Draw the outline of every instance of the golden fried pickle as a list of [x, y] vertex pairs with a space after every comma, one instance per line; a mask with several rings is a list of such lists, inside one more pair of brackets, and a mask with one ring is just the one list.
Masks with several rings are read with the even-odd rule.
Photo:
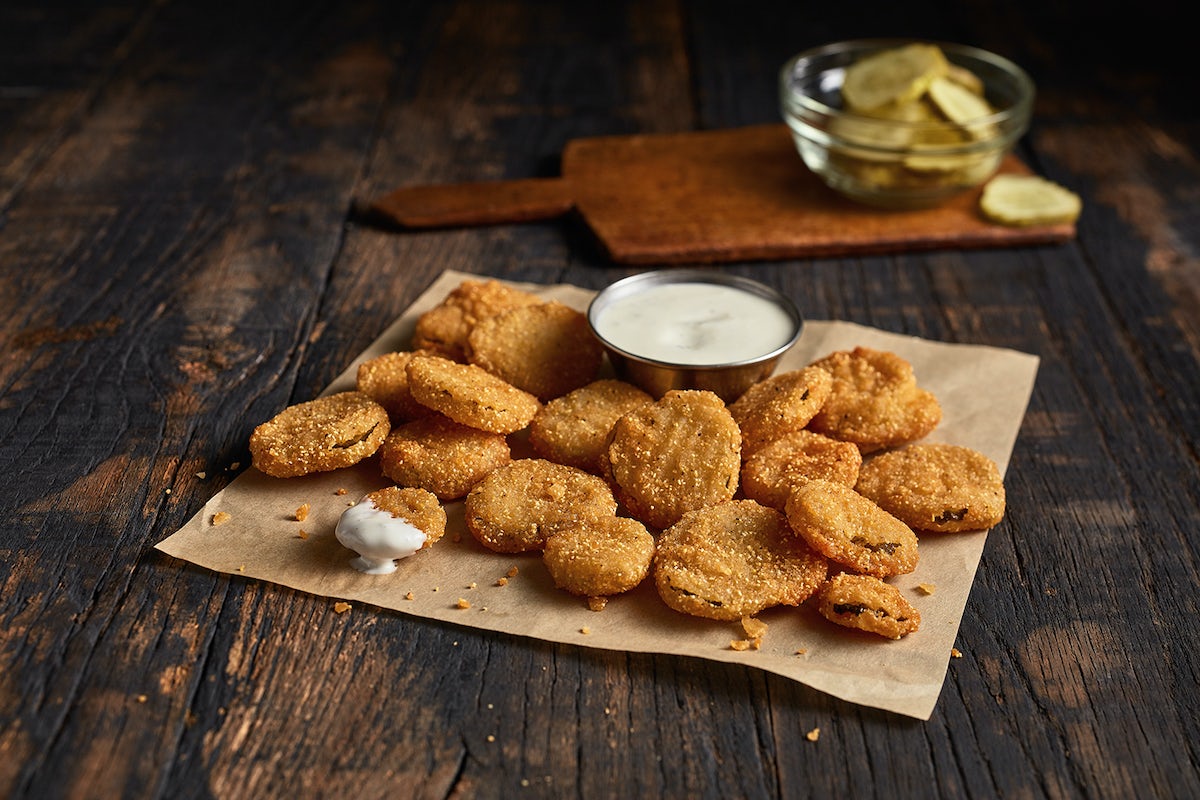
[[411, 352], [392, 352], [367, 360], [359, 365], [356, 376], [356, 389], [369, 396], [386, 409], [393, 424], [398, 424], [431, 415], [434, 411], [415, 400], [409, 388], [406, 366], [413, 356], [419, 353], [430, 354], [426, 351]]
[[526, 428], [539, 409], [540, 404], [536, 397], [515, 387], [475, 365], [458, 363], [439, 356], [413, 355], [406, 368], [410, 390], [417, 401], [466, 426], [494, 433], [508, 434]]
[[545, 401], [561, 396], [594, 380], [599, 372], [603, 357], [603, 348], [592, 333], [584, 314], [558, 302], [546, 302], [511, 309], [478, 322], [468, 337], [467, 357], [470, 362]]
[[606, 474], [619, 500], [633, 516], [649, 526], [662, 529], [674, 524], [688, 511], [731, 499], [736, 492], [741, 464], [739, 428], [722, 400], [714, 393], [701, 390], [672, 390], [655, 403], [635, 408], [618, 419], [610, 433], [607, 454]]
[[742, 458], [746, 459], [761, 448], [784, 435], [804, 428], [820, 410], [832, 391], [832, 376], [828, 371], [812, 366], [806, 368], [774, 375], [753, 385], [729, 406], [729, 411], [737, 422], [742, 433]]
[[371, 503], [381, 511], [388, 512], [393, 518], [402, 519], [425, 534], [424, 549], [429, 547], [444, 536], [447, 522], [447, 514], [435, 494], [424, 489], [413, 487], [390, 486], [367, 494], [361, 499]]
[[557, 525], [615, 514], [617, 505], [611, 490], [601, 478], [577, 469], [541, 459], [518, 459], [490, 473], [468, 494], [465, 503], [465, 518], [468, 529], [482, 545], [497, 552], [517, 553], [543, 549], [548, 531]]
[[941, 408], [934, 395], [918, 386], [910, 363], [894, 353], [858, 347], [851, 351], [835, 352], [812, 364], [829, 372], [832, 377], [832, 392], [822, 408], [810, 422], [809, 428], [830, 437], [855, 442], [864, 453], [922, 438], [934, 429], [941, 419]]
[[790, 494], [785, 507], [787, 518], [793, 530], [812, 547], [834, 562], [854, 571], [881, 578], [912, 572], [918, 563], [917, 537], [907, 525], [852, 489], [829, 481], [813, 480], [799, 485]]
[[631, 384], [611, 378], [595, 381], [547, 403], [541, 408], [530, 424], [529, 441], [535, 452], [543, 458], [578, 468], [596, 474], [603, 474], [606, 460], [607, 437], [617, 419], [632, 409], [654, 402], [652, 396]]
[[374, 454], [389, 433], [390, 425], [387, 411], [368, 396], [355, 390], [331, 395], [288, 407], [270, 420], [257, 426], [250, 437], [249, 446], [254, 466], [266, 474], [276, 477], [294, 477], [348, 467]]
[[793, 534], [783, 514], [748, 500], [725, 502], [691, 511], [660, 535], [654, 562], [654, 577], [659, 594], [668, 606], [685, 614], [719, 620], [738, 620], [777, 605], [798, 605], [808, 598], [827, 577], [828, 565], [826, 559]]
[[893, 639], [898, 639], [917, 630], [920, 624], [920, 614], [896, 588], [875, 577], [840, 573], [822, 584], [816, 594], [816, 603], [819, 613], [827, 619], [844, 627], [857, 629]]
[[1005, 487], [996, 464], [981, 453], [966, 447], [946, 444], [917, 444], [874, 456], [861, 468], [856, 489], [915, 530], [942, 532], [985, 530], [999, 523], [1005, 513]]
[[799, 430], [785, 435], [759, 449], [744, 462], [741, 473], [741, 491], [747, 497], [763, 505], [783, 511], [789, 494], [794, 487], [804, 482], [815, 479], [828, 480], [851, 488], [856, 484], [863, 458], [858, 448], [854, 443], [832, 439], [808, 430]]
[[448, 294], [439, 305], [422, 314], [417, 320], [413, 340], [413, 348], [429, 350], [456, 361], [465, 361], [468, 336], [478, 322], [512, 308], [544, 302], [538, 296], [492, 279], [486, 281], [466, 280]]
[[491, 471], [511, 461], [511, 453], [506, 438], [501, 434], [487, 432], [459, 424], [438, 414], [399, 426], [390, 433], [380, 449], [380, 465], [384, 474], [398, 485], [425, 489], [443, 500], [455, 500], [463, 497]]
[[603, 597], [628, 591], [639, 585], [649, 572], [655, 550], [655, 539], [639, 521], [629, 518], [610, 515], [572, 521], [552, 526], [545, 540], [543, 560], [557, 587], [578, 595], [588, 597]]

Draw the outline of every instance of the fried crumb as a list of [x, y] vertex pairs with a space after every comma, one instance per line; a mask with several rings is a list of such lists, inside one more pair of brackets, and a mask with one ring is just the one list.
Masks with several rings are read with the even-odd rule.
[[200, 471], [195, 473], [196, 478], [203, 480], [207, 478], [207, 473], [204, 471]]
[[405, 594], [404, 599], [409, 600], [414, 600], [415, 596], [413, 592], [411, 591], [410, 591]]
[[586, 626], [580, 628], [580, 633], [584, 635], [589, 635], [590, 633], [590, 628]]
[[588, 606], [591, 611], [596, 612], [603, 611], [607, 604], [609, 598], [602, 596], [594, 596], [587, 599]]
[[338, 614], [342, 614], [349, 611], [352, 607], [350, 603], [342, 601], [334, 603], [333, 608], [334, 612]]
[[485, 739], [489, 742], [494, 742], [497, 738], [493, 735], [489, 734]]
[[508, 584], [508, 577], [501, 577], [497, 579], [497, 580], [495, 585], [502, 587]]
[[294, 511], [295, 520], [302, 522], [306, 520], [309, 514], [310, 508], [310, 503], [304, 503]]
[[229, 521], [233, 516], [227, 512], [221, 511], [214, 514], [211, 519], [211, 524], [214, 526], [218, 526], [224, 524]]
[[343, 488], [339, 488], [333, 493], [338, 496], [343, 496], [347, 494], [347, 489]]
[[235, 471], [239, 469], [241, 465], [240, 462], [232, 462], [228, 468], [228, 471]]
[[814, 742], [818, 741], [820, 733], [820, 727], [815, 727], [804, 736], [809, 742]]
[[800, 656], [807, 655], [807, 648], [800, 648], [795, 651], [795, 655]]
[[927, 596], [933, 594], [936, 590], [936, 585], [929, 583], [922, 583], [917, 585], [917, 590], [922, 594]]
[[741, 621], [741, 626], [747, 637], [753, 640], [760, 640], [765, 636], [768, 626], [760, 620], [750, 617], [744, 617]]
[[301, 528], [297, 533], [297, 537], [303, 540], [309, 539], [309, 533]]
[[963, 657], [963, 653], [956, 648], [952, 647], [951, 650], [951, 657], [957, 659]]
[[1048, 596], [1053, 597], [1057, 595], [1057, 589], [1051, 587], [1047, 587], [1043, 592]]
[[452, 541], [455, 543], [459, 543], [462, 541], [462, 537], [460, 533], [455, 533], [452, 537]]
[[477, 588], [477, 583], [475, 582], [470, 582], [472, 583], [468, 584], [466, 588], [471, 589], [473, 589], [472, 590]]
[[237, 568], [238, 573], [239, 572], [244, 572], [245, 570], [245, 565], [243, 564]]
[[170, 495], [172, 492], [173, 491], [169, 488], [166, 488], [165, 490], [165, 494]]
[[739, 640], [735, 639], [730, 642], [730, 649], [737, 651], [748, 651], [752, 646], [752, 641], [744, 639]]
[[514, 578], [519, 574], [519, 570], [517, 566], [513, 565], [506, 574], [508, 578]]
[[469, 600], [459, 597], [455, 606], [460, 609], [467, 609], [471, 608], [471, 604]]
[[135, 699], [139, 703], [146, 703], [149, 697], [145, 694], [138, 694]]

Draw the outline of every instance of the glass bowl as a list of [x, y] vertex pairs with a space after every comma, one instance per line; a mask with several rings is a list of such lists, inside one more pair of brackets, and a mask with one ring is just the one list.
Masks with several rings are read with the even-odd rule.
[[868, 56], [914, 43], [911, 39], [864, 39], [839, 42], [802, 52], [788, 61], [779, 72], [781, 113], [791, 132], [804, 163], [832, 189], [854, 200], [879, 207], [905, 209], [932, 207], [983, 183], [996, 172], [1003, 159], [1028, 128], [1035, 94], [1034, 84], [1026, 72], [1006, 58], [978, 48], [942, 42], [923, 42], [938, 47], [957, 76], [973, 73], [992, 113], [950, 122], [929, 108], [917, 109], [916, 103], [885, 107], [868, 113], [847, 110], [841, 92], [847, 68]]
[[586, 313], [592, 332], [606, 350], [617, 377], [638, 386], [657, 398], [674, 389], [699, 389], [711, 391], [730, 404], [750, 386], [772, 374], [781, 358], [796, 342], [802, 333], [803, 319], [790, 298], [760, 282], [714, 270], [675, 268], [645, 272], [616, 281], [595, 296]]

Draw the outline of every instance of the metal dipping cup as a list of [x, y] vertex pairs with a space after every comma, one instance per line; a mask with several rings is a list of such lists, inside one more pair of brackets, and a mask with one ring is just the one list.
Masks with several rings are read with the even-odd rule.
[[[773, 288], [751, 279], [703, 269], [670, 268], [637, 274], [615, 282], [600, 292], [589, 305], [587, 317], [592, 332], [605, 348], [618, 378], [638, 386], [658, 399], [669, 390], [696, 389], [712, 391], [728, 403], [733, 402], [752, 385], [773, 373], [780, 359], [800, 338], [804, 320], [791, 300]], [[616, 346], [601, 333], [598, 324], [606, 309], [621, 300], [653, 287], [695, 283], [711, 284], [734, 288], [767, 300], [786, 313], [792, 322], [791, 334], [776, 347], [742, 360], [710, 364], [676, 363], [645, 356], [630, 349]]]

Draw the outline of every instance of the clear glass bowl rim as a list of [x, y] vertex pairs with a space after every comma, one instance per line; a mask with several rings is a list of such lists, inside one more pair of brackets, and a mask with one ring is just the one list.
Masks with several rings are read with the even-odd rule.
[[780, 70], [780, 87], [785, 113], [798, 114], [809, 112], [826, 116], [850, 118], [872, 124], [902, 125], [917, 130], [931, 123], [923, 122], [884, 121], [877, 118], [829, 106], [809, 95], [795, 91], [796, 66], [802, 61], [853, 51], [873, 52], [914, 43], [933, 44], [942, 49], [953, 63], [955, 56], [970, 58], [990, 64], [1014, 79], [1018, 87], [1018, 97], [1015, 103], [990, 115], [962, 122], [964, 126], [1002, 124], [1027, 119], [1031, 111], [1035, 92], [1035, 84], [1026, 71], [1008, 58], [975, 46], [925, 39], [881, 38], [862, 38], [835, 42], [802, 51], [789, 59]]

